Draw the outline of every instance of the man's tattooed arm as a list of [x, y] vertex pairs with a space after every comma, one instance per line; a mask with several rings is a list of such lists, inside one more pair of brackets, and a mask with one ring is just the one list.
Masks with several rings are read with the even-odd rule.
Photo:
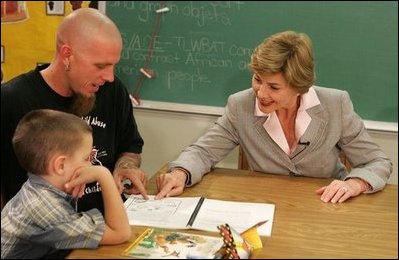
[[132, 153], [123, 153], [118, 160], [115, 168], [128, 169], [137, 169], [140, 167], [141, 163], [141, 156], [140, 154]]

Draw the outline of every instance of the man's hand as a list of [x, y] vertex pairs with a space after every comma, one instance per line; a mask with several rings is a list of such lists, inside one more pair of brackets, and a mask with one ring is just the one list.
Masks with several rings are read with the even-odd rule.
[[183, 193], [183, 192], [185, 185], [187, 176], [185, 172], [182, 170], [178, 169], [174, 169], [171, 173], [162, 174], [158, 176], [157, 177], [156, 182], [159, 193], [156, 195], [155, 199], [160, 199], [166, 197], [173, 196], [177, 196]]
[[[139, 154], [128, 153], [124, 153], [119, 159], [114, 170], [113, 174], [115, 182], [120, 192], [120, 193], [124, 192], [128, 194], [141, 194], [145, 200], [149, 198], [146, 192], [146, 186], [148, 181], [148, 177], [145, 172], [138, 168], [141, 162], [141, 158]], [[123, 185], [123, 183], [126, 180], [130, 181], [131, 185]]]
[[327, 186], [322, 187], [316, 190], [316, 194], [321, 195], [320, 199], [325, 202], [329, 202], [334, 203], [338, 202], [341, 203], [352, 197], [358, 196], [360, 194], [369, 189], [369, 184], [365, 181], [361, 179], [357, 178], [352, 178], [345, 181], [339, 180], [334, 180]]

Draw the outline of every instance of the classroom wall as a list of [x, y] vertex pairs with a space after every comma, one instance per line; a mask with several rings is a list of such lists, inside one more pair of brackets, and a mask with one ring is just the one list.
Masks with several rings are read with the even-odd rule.
[[[211, 127], [216, 120], [218, 116], [185, 113], [150, 110], [135, 108], [134, 113], [140, 131], [145, 143], [142, 155], [142, 169], [152, 176], [165, 164], [170, 161], [174, 160], [185, 147], [194, 142]], [[392, 184], [398, 184], [398, 132], [368, 131], [374, 140], [392, 160], [394, 165], [393, 173], [389, 181]], [[217, 166], [228, 168], [237, 168], [238, 162], [238, 149], [236, 148], [222, 161]]]
[[[142, 135], [145, 141], [143, 156], [143, 168], [148, 174], [152, 175], [164, 164], [176, 158], [182, 149], [193, 142], [209, 128], [218, 117], [214, 115], [202, 115], [174, 112], [156, 111], [135, 109], [136, 118]], [[2, 43], [5, 47], [5, 62], [1, 66], [5, 76], [4, 80], [8, 80], [19, 74], [30, 70], [35, 67], [37, 62], [50, 62], [53, 56], [53, 50], [55, 43], [55, 33], [57, 26], [64, 16], [47, 16], [45, 12], [46, 1], [25, 1], [28, 8], [29, 17], [26, 22], [9, 25], [1, 24], [1, 39]], [[398, 184], [398, 164], [397, 160], [398, 148], [398, 142], [397, 133], [390, 133], [376, 131], [370, 133], [374, 139], [394, 162], [394, 172], [389, 182]], [[238, 149], [236, 149], [224, 160], [216, 166], [230, 168], [237, 168], [238, 159]], [[65, 0], [65, 14], [71, 13], [71, 7], [69, 2]], [[83, 1], [83, 6], [86, 7], [89, 1]]]
[[[3, 82], [13, 78], [18, 75], [31, 70], [36, 67], [37, 63], [50, 63], [54, 56], [55, 42], [55, 36], [58, 26], [64, 17], [73, 11], [70, 1], [64, 1], [64, 15], [46, 15], [46, 1], [21, 1], [26, 3], [26, 8], [27, 18], [21, 21], [1, 24], [1, 45], [5, 47], [4, 56], [4, 63], [1, 64], [1, 68], [4, 75]], [[87, 8], [90, 1], [82, 1], [82, 7]]]

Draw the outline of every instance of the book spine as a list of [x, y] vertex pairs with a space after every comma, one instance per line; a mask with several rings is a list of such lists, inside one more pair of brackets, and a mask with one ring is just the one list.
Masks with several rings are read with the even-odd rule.
[[201, 197], [196, 206], [195, 209], [192, 214], [186, 226], [187, 228], [191, 228], [192, 227], [196, 217], [203, 203], [205, 198], [203, 197]]

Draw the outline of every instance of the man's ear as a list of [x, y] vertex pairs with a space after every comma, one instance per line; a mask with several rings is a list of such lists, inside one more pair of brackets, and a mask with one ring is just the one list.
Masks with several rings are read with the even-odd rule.
[[63, 63], [66, 71], [70, 70], [69, 69], [70, 63], [70, 56], [72, 55], [72, 51], [71, 47], [67, 44], [63, 44], [60, 48], [60, 54], [62, 58]]
[[67, 157], [64, 155], [59, 155], [55, 156], [50, 159], [50, 163], [49, 163], [51, 168], [51, 172], [53, 172], [58, 175], [63, 175], [65, 172], [65, 162]]
[[63, 44], [60, 48], [60, 53], [63, 59], [69, 59], [69, 58], [72, 54], [72, 48], [67, 44]]

